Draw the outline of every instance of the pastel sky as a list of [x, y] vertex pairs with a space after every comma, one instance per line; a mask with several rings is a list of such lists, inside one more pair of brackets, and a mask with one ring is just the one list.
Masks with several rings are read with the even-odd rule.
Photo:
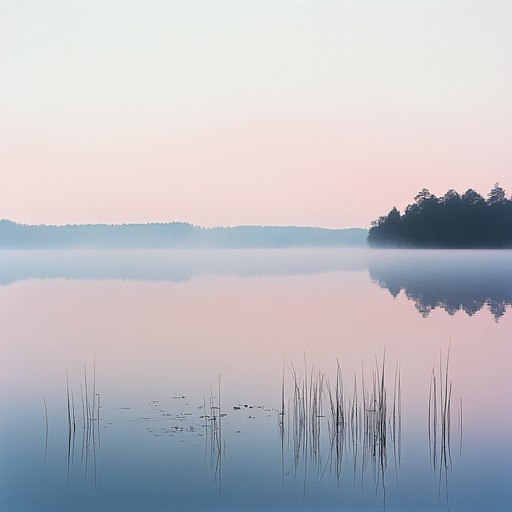
[[363, 227], [395, 205], [402, 209], [423, 186], [440, 196], [451, 187], [461, 192], [471, 187], [486, 195], [496, 181], [512, 194], [512, 1], [404, 0], [400, 1], [246, 0], [0, 0], [0, 218], [40, 224], [188, 221], [201, 226], [258, 224], [336, 227]]

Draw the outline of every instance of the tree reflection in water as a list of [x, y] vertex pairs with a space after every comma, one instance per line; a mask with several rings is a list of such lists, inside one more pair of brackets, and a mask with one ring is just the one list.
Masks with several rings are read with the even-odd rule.
[[431, 311], [437, 308], [442, 308], [451, 315], [460, 310], [471, 316], [480, 310], [486, 305], [497, 322], [512, 304], [512, 251], [446, 251], [428, 250], [420, 251], [412, 250], [392, 251], [378, 251], [370, 257], [368, 265], [371, 280], [382, 288], [387, 288], [395, 298], [403, 290], [407, 298], [414, 302], [416, 308], [423, 317], [428, 317]]

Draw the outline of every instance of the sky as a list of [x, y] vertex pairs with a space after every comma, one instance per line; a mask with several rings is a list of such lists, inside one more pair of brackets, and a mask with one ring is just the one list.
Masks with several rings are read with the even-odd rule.
[[440, 196], [451, 188], [461, 192], [473, 187], [485, 197], [496, 181], [512, 194], [512, 1], [401, 0], [303, 0], [0, 0], [0, 217], [28, 224], [116, 223], [186, 221], [200, 226], [291, 225], [337, 228], [365, 227], [395, 206], [402, 210], [423, 187]]

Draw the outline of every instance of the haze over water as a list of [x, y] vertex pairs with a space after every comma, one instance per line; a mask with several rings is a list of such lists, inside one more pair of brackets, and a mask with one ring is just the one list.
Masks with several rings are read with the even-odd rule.
[[[510, 510], [510, 430], [512, 423], [508, 397], [511, 386], [510, 251], [370, 251], [330, 249], [266, 251], [38, 252], [1, 252], [2, 343], [1, 500], [3, 510], [218, 510], [326, 510], [346, 507], [355, 510], [421, 510]], [[365, 444], [346, 434], [343, 460], [332, 456], [332, 422], [326, 381], [333, 390], [339, 363], [348, 400], [360, 395], [363, 382], [369, 396], [375, 372], [384, 368], [387, 397], [385, 469], [364, 448]], [[450, 460], [433, 465], [429, 433], [429, 392], [433, 370], [440, 380], [449, 352], [448, 377], [451, 387]], [[297, 451], [293, 414], [294, 378], [314, 384], [318, 370], [324, 377], [323, 408], [318, 417], [318, 446], [311, 452], [313, 437]], [[82, 425], [82, 395], [92, 397], [93, 379], [100, 406], [93, 427]], [[401, 404], [401, 436], [391, 428], [397, 364], [400, 370]], [[472, 293], [475, 303], [502, 303], [500, 316], [485, 306], [469, 315], [453, 306], [457, 300], [467, 305]], [[221, 451], [212, 450], [214, 425], [203, 418], [219, 405]], [[76, 415], [76, 432], [69, 436], [67, 406], [66, 373]], [[469, 268], [475, 279], [458, 299], [457, 275], [468, 276]], [[432, 297], [444, 298], [452, 315], [441, 307], [423, 309], [422, 304], [433, 305]], [[280, 416], [284, 364], [285, 416]], [[445, 269], [450, 267], [455, 286], [452, 290]], [[439, 285], [423, 278], [437, 272]]]

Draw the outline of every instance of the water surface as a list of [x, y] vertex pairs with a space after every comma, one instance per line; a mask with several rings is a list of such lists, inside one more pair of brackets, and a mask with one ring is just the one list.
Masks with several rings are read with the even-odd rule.
[[[511, 251], [378, 251], [305, 249], [264, 251], [12, 251], [0, 253], [1, 426], [0, 503], [2, 510], [384, 510], [511, 510], [512, 452], [510, 395], [512, 276]], [[343, 413], [356, 412], [337, 431], [330, 406], [339, 374], [343, 381]], [[450, 384], [450, 424], [444, 435], [446, 457], [442, 459], [441, 384]], [[385, 417], [379, 433], [364, 426], [364, 421], [376, 417], [375, 397], [384, 389]], [[432, 435], [432, 375], [437, 379], [438, 412], [436, 444]], [[295, 407], [305, 399], [307, 426], [301, 428]]]

